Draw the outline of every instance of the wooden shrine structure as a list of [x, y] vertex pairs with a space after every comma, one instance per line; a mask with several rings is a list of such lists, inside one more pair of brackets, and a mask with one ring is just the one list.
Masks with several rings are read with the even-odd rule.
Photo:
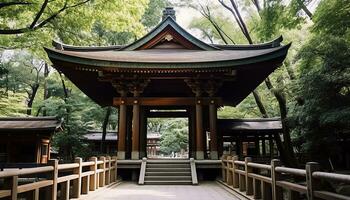
[[[181, 27], [175, 20], [175, 11], [171, 8], [167, 8], [163, 13], [163, 19], [161, 23], [143, 37], [128, 45], [123, 46], [93, 47], [77, 47], [54, 42], [55, 48], [45, 48], [47, 53], [55, 68], [67, 77], [89, 97], [102, 106], [114, 106], [119, 108], [118, 153], [118, 159], [127, 159], [138, 160], [146, 156], [146, 125], [148, 117], [185, 117], [189, 119], [189, 157], [199, 160], [206, 159], [217, 160], [221, 154], [218, 140], [222, 137], [217, 130], [217, 109], [221, 106], [236, 106], [245, 98], [270, 74], [282, 63], [286, 56], [290, 44], [281, 46], [282, 36], [268, 43], [248, 45], [230, 45], [208, 44], [196, 38]], [[207, 136], [211, 144], [207, 147], [206, 141]]]
[[224, 154], [229, 155], [237, 155], [240, 159], [244, 159], [244, 157], [251, 157], [256, 162], [270, 162], [271, 159], [275, 158], [279, 158], [279, 154], [282, 143], [280, 137], [283, 132], [281, 119], [277, 118], [263, 118], [259, 119], [218, 119], [217, 124], [218, 130], [221, 134], [224, 145]]
[[4, 118], [0, 118], [0, 165], [6, 165], [10, 164], [18, 165], [18, 163], [29, 164], [27, 163], [38, 164], [42, 164], [46, 163], [50, 158], [50, 151], [51, 141], [52, 135], [56, 132], [61, 130], [61, 121], [54, 117], [8, 117]]

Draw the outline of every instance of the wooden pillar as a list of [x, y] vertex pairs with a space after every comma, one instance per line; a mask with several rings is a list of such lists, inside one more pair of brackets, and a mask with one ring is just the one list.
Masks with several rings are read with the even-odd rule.
[[210, 159], [215, 160], [219, 159], [218, 158], [218, 152], [217, 133], [217, 108], [214, 101], [213, 100], [210, 102], [209, 109], [209, 115], [210, 133]]
[[147, 157], [147, 122], [146, 109], [145, 107], [141, 107], [140, 110], [140, 144], [140, 158]]
[[255, 144], [255, 151], [256, 157], [259, 157], [260, 155], [260, 139], [258, 135], [256, 135], [255, 138], [254, 142]]
[[195, 135], [196, 130], [195, 125], [196, 125], [195, 114], [195, 107], [191, 107], [190, 109], [189, 107], [189, 157], [191, 158], [195, 158], [196, 154], [196, 139]]
[[125, 159], [125, 150], [126, 144], [125, 146], [126, 136], [126, 112], [127, 108], [125, 104], [121, 104], [119, 110], [119, 119], [118, 142], [118, 159]]
[[[117, 150], [118, 159], [122, 159], [121, 160], [125, 159], [126, 143], [126, 128], [127, 114], [126, 116], [127, 111], [127, 107], [124, 103], [126, 102], [122, 101], [122, 103], [119, 107], [119, 115], [118, 134], [118, 152]], [[121, 90], [119, 91], [122, 97], [126, 97], [127, 96], [127, 92], [125, 90]]]
[[139, 150], [140, 144], [140, 106], [138, 101], [136, 99], [134, 102], [133, 109], [132, 128], [132, 150], [131, 159], [136, 160], [138, 160], [140, 157], [140, 148]]
[[197, 100], [196, 107], [196, 159], [204, 159], [204, 149], [203, 124], [203, 112], [201, 102], [200, 100]]
[[273, 158], [274, 156], [274, 148], [273, 139], [271, 134], [269, 134], [269, 148], [270, 158]]
[[262, 155], [265, 156], [266, 156], [266, 149], [265, 138], [265, 134], [262, 138]]

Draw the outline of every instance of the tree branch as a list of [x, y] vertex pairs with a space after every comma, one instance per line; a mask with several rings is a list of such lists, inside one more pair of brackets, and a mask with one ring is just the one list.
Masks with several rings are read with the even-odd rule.
[[47, 6], [47, 2], [46, 1], [46, 6], [44, 1], [41, 9], [37, 14], [33, 22], [29, 26], [25, 28], [15, 29], [0, 29], [0, 35], [3, 34], [7, 35], [14, 34], [20, 34], [32, 31], [34, 31], [41, 28], [50, 22], [60, 14], [66, 10], [80, 6], [87, 3], [91, 1], [92, 0], [84, 0], [84, 1], [68, 6], [67, 1], [66, 1], [64, 6], [59, 10], [55, 13], [53, 14], [49, 17], [42, 21], [38, 24], [37, 23], [42, 14]]
[[0, 3], [0, 9], [5, 7], [17, 5], [29, 5], [33, 3], [27, 2], [6, 2], [4, 3]]
[[311, 12], [306, 6], [303, 2], [302, 0], [297, 0], [297, 2], [300, 6], [301, 8], [312, 21], [313, 14]]
[[[226, 39], [227, 38], [234, 44], [236, 44], [235, 43], [232, 38], [229, 37], [222, 29], [213, 18], [211, 14], [210, 10], [208, 6], [205, 7], [207, 8], [202, 7], [204, 6], [200, 4], [201, 10], [198, 11], [202, 14], [203, 18], [204, 17], [210, 22], [218, 33], [220, 37], [223, 41], [225, 44], [229, 44], [228, 43]], [[225, 37], [226, 35], [226, 38]]]
[[42, 5], [41, 8], [35, 17], [32, 23], [29, 27], [31, 29], [33, 28], [42, 15], [44, 11], [47, 6], [48, 2], [48, 0], [45, 0]]

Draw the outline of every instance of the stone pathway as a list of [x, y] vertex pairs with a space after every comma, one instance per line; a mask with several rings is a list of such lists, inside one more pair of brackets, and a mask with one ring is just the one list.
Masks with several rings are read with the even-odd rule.
[[109, 200], [231, 200], [240, 199], [235, 196], [219, 185], [215, 182], [205, 182], [200, 184], [196, 186], [188, 185], [141, 185], [141, 186], [131, 182], [124, 182], [118, 185], [114, 185], [104, 189], [100, 189], [94, 192], [90, 192], [89, 195], [84, 196], [80, 199], [89, 200], [96, 200], [100, 199]]

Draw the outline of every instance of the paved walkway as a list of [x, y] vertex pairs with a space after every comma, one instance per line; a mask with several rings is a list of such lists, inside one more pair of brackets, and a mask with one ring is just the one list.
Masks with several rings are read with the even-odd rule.
[[89, 193], [87, 196], [80, 198], [86, 200], [95, 200], [99, 199], [110, 200], [234, 200], [239, 199], [215, 182], [204, 182], [197, 186], [187, 185], [144, 185], [140, 186], [135, 183], [127, 182], [123, 182], [122, 184], [116, 185], [103, 189], [99, 189], [98, 191]]

